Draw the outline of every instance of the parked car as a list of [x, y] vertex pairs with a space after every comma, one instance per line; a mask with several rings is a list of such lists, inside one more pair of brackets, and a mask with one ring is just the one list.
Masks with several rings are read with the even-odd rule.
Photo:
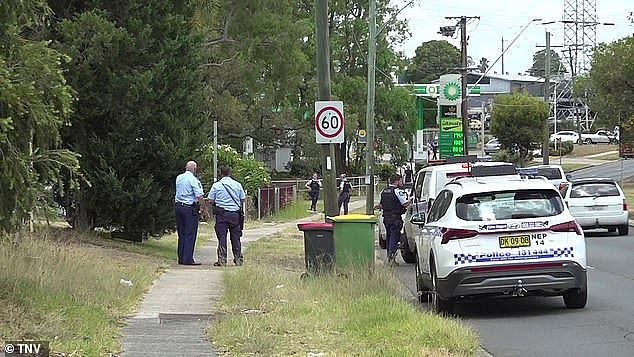
[[470, 119], [469, 122], [469, 129], [474, 130], [481, 130], [482, 128], [482, 122], [478, 119]]
[[611, 232], [618, 231], [618, 235], [627, 235], [629, 232], [629, 214], [625, 197], [623, 192], [618, 183], [611, 179], [592, 178], [575, 180], [565, 189], [564, 198], [572, 214], [583, 229], [587, 229], [604, 228]]
[[501, 149], [501, 145], [497, 139], [498, 138], [494, 138], [490, 140], [484, 145], [484, 153], [488, 155], [493, 154], [497, 152]]
[[586, 249], [584, 234], [564, 203], [560, 194], [551, 184], [542, 179], [528, 179], [516, 178], [499, 181], [483, 181], [477, 178], [462, 178], [447, 184], [437, 196], [429, 213], [419, 213], [411, 217], [411, 223], [415, 225], [416, 285], [421, 302], [428, 301], [432, 310], [439, 312], [452, 312], [455, 303], [461, 299], [498, 296], [505, 297], [533, 295], [544, 296], [562, 295], [566, 308], [583, 308], [587, 302]]
[[550, 135], [550, 140], [551, 142], [555, 142], [557, 140], [563, 142], [567, 142], [578, 143], [579, 141], [579, 134], [573, 131], [558, 131], [557, 133], [553, 134]]
[[546, 178], [550, 182], [557, 188], [561, 191], [569, 182], [562, 167], [559, 165], [540, 165], [524, 168], [519, 168], [518, 173], [523, 175], [542, 176]]
[[466, 162], [462, 163], [458, 163], [430, 166], [422, 169], [417, 173], [413, 189], [410, 195], [413, 199], [412, 203], [405, 213], [403, 230], [401, 234], [401, 239], [400, 250], [403, 260], [408, 263], [415, 263], [415, 247], [413, 237], [418, 228], [417, 226], [411, 223], [411, 217], [418, 213], [427, 213], [431, 207], [437, 195], [447, 183], [459, 177], [472, 176], [478, 177], [481, 181], [498, 179], [502, 180], [510, 178], [519, 178], [514, 165], [502, 162], [483, 162], [473, 163]]
[[608, 144], [617, 142], [616, 135], [608, 131], [604, 130], [599, 130], [595, 133], [581, 133], [581, 141], [586, 144], [604, 143]]

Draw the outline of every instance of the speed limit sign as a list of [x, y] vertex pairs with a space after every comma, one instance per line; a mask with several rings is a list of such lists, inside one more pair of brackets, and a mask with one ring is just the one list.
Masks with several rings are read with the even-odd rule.
[[339, 101], [320, 101], [315, 103], [315, 121], [316, 143], [320, 144], [337, 143], [344, 143], [344, 127], [345, 122], [343, 112], [343, 102]]

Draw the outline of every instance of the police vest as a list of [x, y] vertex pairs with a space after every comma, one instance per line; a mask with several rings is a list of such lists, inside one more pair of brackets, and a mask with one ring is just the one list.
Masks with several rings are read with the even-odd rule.
[[311, 180], [310, 184], [309, 182], [310, 191], [313, 192], [319, 192], [320, 190], [319, 182], [315, 180]]
[[405, 213], [405, 209], [401, 203], [395, 191], [395, 187], [388, 187], [383, 190], [381, 194], [381, 201], [380, 201], [383, 211], [384, 221], [393, 222], [401, 219], [401, 215]]
[[344, 181], [343, 187], [342, 189], [342, 193], [349, 193], [352, 186], [351, 185], [348, 181]]

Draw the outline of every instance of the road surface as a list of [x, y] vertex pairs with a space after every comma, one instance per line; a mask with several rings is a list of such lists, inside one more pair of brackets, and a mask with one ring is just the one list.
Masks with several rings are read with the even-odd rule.
[[613, 161], [605, 164], [586, 168], [572, 172], [573, 179], [586, 178], [596, 178], [600, 177], [609, 178], [619, 181], [622, 179], [626, 179], [630, 177], [634, 177], [634, 160], [624, 160], [620, 161]]
[[[566, 310], [562, 297], [529, 297], [509, 299], [484, 300], [456, 304], [456, 314], [476, 330], [480, 337], [483, 348], [494, 356], [601, 356], [605, 357], [634, 356], [634, 235], [621, 237], [602, 231], [587, 232], [589, 302], [585, 309], [577, 310]], [[401, 262], [396, 268], [396, 275], [412, 294], [415, 294], [415, 277], [414, 266]], [[379, 257], [385, 257], [385, 250], [377, 251]]]

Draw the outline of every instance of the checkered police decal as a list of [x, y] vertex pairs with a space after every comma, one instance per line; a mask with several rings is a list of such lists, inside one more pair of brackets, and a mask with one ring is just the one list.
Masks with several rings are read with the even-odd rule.
[[512, 252], [508, 251], [487, 253], [475, 254], [454, 254], [454, 265], [460, 265], [468, 263], [493, 262], [502, 261], [524, 260], [531, 259], [537, 259], [563, 257], [574, 257], [573, 247], [566, 247], [564, 248], [551, 248], [547, 250], [543, 249], [523, 249]]

